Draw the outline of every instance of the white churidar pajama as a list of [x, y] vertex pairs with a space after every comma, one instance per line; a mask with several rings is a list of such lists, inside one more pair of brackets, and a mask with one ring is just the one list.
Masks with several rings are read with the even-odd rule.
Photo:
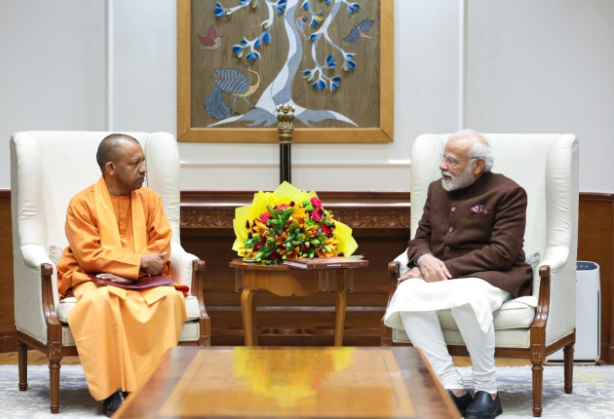
[[497, 392], [494, 359], [495, 339], [492, 312], [500, 308], [503, 303], [511, 297], [509, 293], [479, 278], [462, 278], [429, 283], [421, 279], [410, 279], [402, 282], [397, 289], [386, 312], [385, 323], [388, 327], [405, 330], [408, 337], [414, 346], [422, 349], [445, 389], [463, 389], [464, 385], [447, 349], [437, 311], [450, 308], [472, 360], [475, 386], [475, 391], [483, 391], [493, 394]]

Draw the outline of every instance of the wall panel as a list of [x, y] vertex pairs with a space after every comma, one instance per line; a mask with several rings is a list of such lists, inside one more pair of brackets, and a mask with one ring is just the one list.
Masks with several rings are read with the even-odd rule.
[[[352, 227], [359, 246], [357, 253], [362, 254], [370, 261], [370, 267], [356, 271], [354, 293], [348, 295], [347, 327], [345, 345], [379, 345], [379, 322], [385, 310], [388, 284], [387, 263], [405, 249], [409, 225], [409, 192], [322, 192], [318, 194], [327, 208]], [[243, 344], [239, 297], [235, 289], [234, 272], [227, 266], [236, 255], [231, 249], [235, 234], [230, 227], [236, 206], [250, 204], [253, 191], [186, 191], [182, 193], [181, 230], [183, 247], [206, 261], [205, 302], [212, 321], [213, 345], [239, 345]], [[257, 296], [259, 324], [262, 328], [260, 342], [266, 345], [327, 345], [332, 343], [333, 307], [333, 295], [320, 294], [302, 298], [296, 297], [284, 298], [264, 293]], [[614, 360], [614, 316], [613, 312], [614, 290], [614, 194], [580, 193], [580, 208], [578, 259], [594, 261], [601, 265], [602, 309], [602, 359], [611, 364]], [[10, 206], [10, 191], [4, 190], [0, 194], [0, 352], [14, 351], [13, 287]]]

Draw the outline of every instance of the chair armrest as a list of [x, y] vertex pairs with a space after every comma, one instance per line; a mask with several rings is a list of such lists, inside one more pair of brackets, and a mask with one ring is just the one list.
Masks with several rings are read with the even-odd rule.
[[46, 264], [50, 264], [53, 270], [53, 264], [47, 252], [43, 246], [34, 244], [22, 245], [20, 249], [25, 264], [29, 267], [37, 270], [41, 269], [41, 265]]
[[534, 320], [530, 328], [531, 354], [531, 362], [534, 364], [541, 364], [545, 358], [545, 353], [546, 329], [550, 305], [550, 288], [551, 284], [550, 267], [546, 265], [539, 268], [540, 286], [537, 306]]
[[[390, 276], [388, 306], [390, 305], [390, 301], [395, 292], [398, 285], [398, 278], [400, 277], [401, 263], [397, 260], [398, 258], [388, 264], [388, 269]], [[392, 338], [392, 330], [384, 324], [385, 314], [383, 318], [382, 316], [380, 327], [380, 345], [384, 347], [389, 347], [393, 345]]]
[[61, 353], [56, 353], [61, 350], [62, 342], [62, 325], [57, 316], [56, 305], [54, 297], [54, 290], [57, 294], [57, 288], [54, 287], [52, 276], [54, 271], [53, 265], [49, 263], [44, 263], [40, 265], [41, 275], [42, 299], [43, 309], [47, 326], [47, 337], [50, 347], [50, 353], [55, 350], [56, 352], [54, 356], [61, 358]]
[[171, 254], [169, 259], [171, 263], [171, 275], [178, 284], [189, 286], [191, 291], [193, 292], [192, 286], [193, 270], [193, 261], [199, 260], [198, 257], [185, 251], [179, 243], [171, 242]]
[[567, 262], [569, 255], [569, 247], [565, 246], [552, 246], [547, 248], [544, 256], [544, 260], [539, 264], [540, 269], [547, 265], [552, 273], [556, 272], [563, 268]]
[[406, 249], [406, 250], [394, 259], [393, 262], [398, 262], [400, 265], [399, 272], [399, 276], [402, 276], [409, 271], [410, 268], [408, 267], [409, 261], [408, 256], [408, 252], [407, 254], [408, 249]]
[[[57, 284], [53, 282], [54, 265], [46, 251], [42, 246], [33, 244], [21, 246], [21, 253], [26, 266], [40, 273], [41, 284], [42, 299], [43, 311], [48, 329], [48, 342], [58, 341], [61, 342], [61, 324], [57, 316], [56, 309], [56, 301], [58, 300], [57, 289]], [[58, 329], [60, 334], [56, 336]]]
[[192, 294], [198, 299], [200, 315], [199, 319], [200, 335], [198, 343], [201, 346], [210, 346], [210, 340], [211, 332], [210, 319], [206, 311], [204, 300], [204, 280], [205, 262], [197, 257], [185, 251], [180, 243], [172, 242], [170, 262], [171, 260], [171, 265], [172, 275], [176, 282], [183, 285], [188, 285]]
[[395, 260], [395, 261], [389, 263], [388, 267], [389, 275], [390, 275], [389, 292], [388, 305], [389, 305], [398, 285], [398, 280], [401, 275], [400, 273], [401, 267], [399, 262]]
[[200, 317], [199, 321], [200, 325], [200, 333], [199, 346], [210, 346], [211, 327], [210, 323], [210, 319], [206, 311], [204, 300], [204, 281], [205, 261], [197, 259], [192, 262], [192, 284], [191, 286], [192, 294], [196, 296], [198, 300], [200, 309]]

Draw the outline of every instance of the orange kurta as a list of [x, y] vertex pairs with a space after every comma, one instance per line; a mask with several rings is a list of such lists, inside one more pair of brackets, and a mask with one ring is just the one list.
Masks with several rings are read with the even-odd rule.
[[[61, 298], [74, 295], [78, 302], [68, 315], [68, 322], [76, 343], [90, 392], [96, 400], [103, 400], [119, 388], [132, 392], [153, 370], [164, 353], [177, 344], [186, 315], [183, 294], [172, 287], [160, 287], [139, 291], [127, 290], [111, 286], [99, 287], [92, 283], [86, 273], [111, 273], [136, 280], [140, 274], [141, 255], [167, 252], [166, 261], [170, 255], [171, 230], [162, 208], [162, 199], [150, 189], [142, 188], [125, 197], [110, 197], [102, 178], [99, 182], [76, 195], [71, 201], [67, 212], [66, 233], [69, 243], [58, 266], [59, 291]], [[168, 262], [164, 274], [169, 275]]]

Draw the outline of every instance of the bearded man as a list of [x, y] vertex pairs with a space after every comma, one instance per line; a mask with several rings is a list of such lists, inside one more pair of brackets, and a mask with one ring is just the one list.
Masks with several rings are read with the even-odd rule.
[[88, 275], [94, 275], [118, 284], [131, 284], [145, 277], [163, 274], [169, 276], [171, 229], [162, 207], [162, 198], [150, 189], [142, 187], [147, 170], [144, 153], [138, 141], [132, 137], [120, 134], [111, 134], [102, 141], [95, 156], [103, 174], [98, 182], [77, 194], [69, 203], [65, 228], [68, 244], [57, 267], [60, 298], [75, 296], [78, 302], [68, 315], [68, 322], [75, 341], [91, 395], [97, 400], [103, 400], [103, 413], [110, 417], [123, 401], [125, 396], [136, 389], [151, 373], [164, 353], [177, 344], [186, 316], [184, 297], [187, 287], [178, 285], [174, 287], [164, 286], [140, 290], [130, 290], [114, 286], [97, 286]]
[[[385, 324], [390, 328], [404, 329], [413, 345], [423, 350], [443, 386], [448, 392], [465, 418], [494, 418], [503, 412], [497, 390], [494, 359], [495, 339], [492, 312], [498, 309], [509, 298], [530, 295], [532, 287], [531, 267], [525, 263], [523, 245], [526, 217], [527, 195], [523, 188], [503, 175], [490, 172], [494, 162], [493, 154], [486, 138], [475, 131], [456, 132], [447, 142], [439, 166], [443, 178], [430, 184], [424, 211], [414, 238], [408, 245], [409, 271], [399, 279], [400, 284], [392, 298], [385, 317]], [[450, 308], [471, 357], [475, 384], [475, 399], [468, 393], [447, 349], [437, 311]]]

